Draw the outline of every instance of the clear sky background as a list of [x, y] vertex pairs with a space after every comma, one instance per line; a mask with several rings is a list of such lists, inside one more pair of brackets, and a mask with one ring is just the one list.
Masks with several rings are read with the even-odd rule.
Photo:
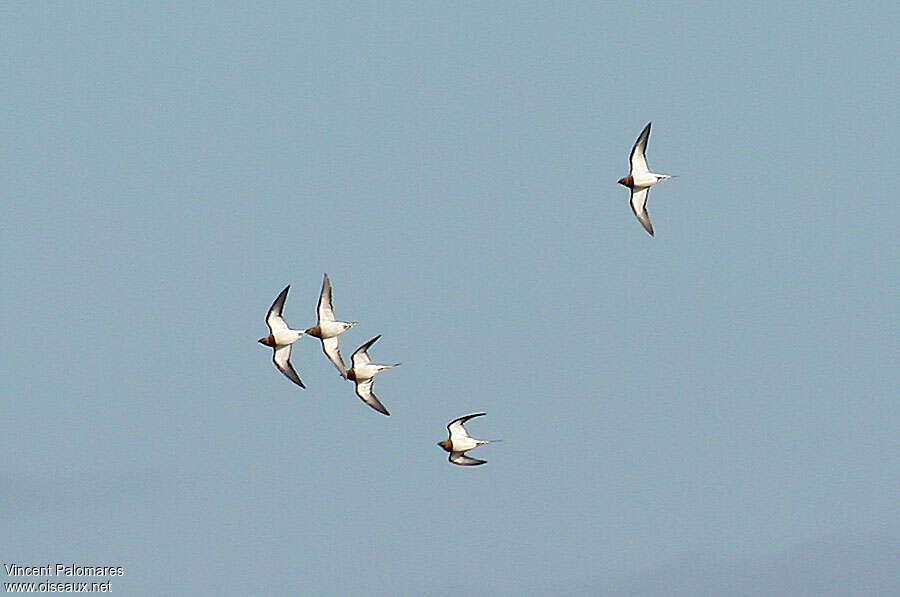
[[[893, 1], [833, 9], [825, 3], [636, 7], [631, 3], [402, 3], [383, 4], [13, 3], [0, 7], [2, 232], [2, 419], [0, 483], [0, 557], [3, 563], [123, 565], [127, 575], [111, 582], [117, 594], [598, 594], [900, 594], [900, 408], [898, 404], [898, 92], [900, 11]], [[308, 337], [301, 340], [292, 360], [309, 388], [302, 391], [276, 371], [263, 345], [265, 311], [285, 284], [293, 285], [283, 313], [295, 327], [312, 326], [323, 271], [332, 277], [337, 315], [361, 323], [341, 337], [345, 356], [378, 333], [373, 358], [403, 365], [380, 376], [375, 388], [393, 416], [385, 417], [364, 406]], [[649, 193], [655, 239], [636, 222], [620, 179], [637, 134], [652, 120], [648, 159], [655, 171], [679, 175]], [[474, 436], [506, 440], [474, 452], [489, 464], [455, 468], [438, 446], [448, 420], [477, 410], [489, 413], [468, 425]]]

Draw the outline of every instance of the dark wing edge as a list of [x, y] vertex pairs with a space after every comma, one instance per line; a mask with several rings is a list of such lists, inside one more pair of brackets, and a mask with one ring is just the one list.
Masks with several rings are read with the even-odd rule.
[[382, 336], [380, 334], [373, 338], [358, 348], [351, 356], [351, 363], [354, 356], [362, 352], [365, 352]]
[[488, 461], [466, 456], [464, 452], [451, 452], [448, 458], [448, 461], [459, 466], [476, 466], [484, 464]]
[[275, 360], [274, 351], [273, 352], [273, 362], [275, 365], [286, 377], [305, 390], [306, 388], [290, 361], [290, 355], [283, 366], [281, 365]]
[[[347, 378], [347, 369], [342, 354], [341, 355], [339, 344], [336, 343], [334, 352], [338, 362], [336, 362], [329, 353], [326, 341], [331, 339], [323, 339], [321, 342], [323, 352], [328, 359], [338, 370], [341, 376], [345, 379]], [[336, 336], [333, 340], [337, 340]]]
[[642, 131], [635, 143], [631, 152], [629, 161], [633, 160], [636, 151], [641, 147], [642, 154], [646, 154], [646, 148], [648, 140], [652, 122], [648, 122], [648, 123]]
[[469, 420], [476, 417], [483, 416], [487, 414], [486, 412], [476, 413], [467, 415], [456, 419], [450, 422], [447, 426], [448, 431], [450, 431], [451, 426], [458, 423], [458, 424], [463, 425]]
[[274, 314], [281, 318], [284, 304], [287, 295], [290, 288], [290, 283], [281, 292], [270, 307], [266, 317], [267, 324], [270, 317]]
[[[363, 402], [378, 412], [387, 416], [390, 416], [390, 414], [384, 405], [380, 401], [374, 393], [374, 383], [371, 379], [366, 382], [360, 383], [356, 383], [356, 393]], [[361, 386], [366, 386], [368, 391], [364, 394], [361, 390]]]
[[[647, 188], [637, 192], [642, 192], [646, 193], [643, 208], [646, 217], [642, 217], [638, 212], [632, 199], [630, 203], [634, 214], [647, 232], [652, 236], [654, 236], [654, 230], [650, 218], [647, 204], [649, 197], [649, 188]], [[634, 195], [634, 191], [632, 191], [632, 195]]]
[[333, 311], [332, 287], [331, 286], [330, 279], [327, 273], [323, 273], [323, 281], [319, 299], [319, 305], [317, 305], [317, 315], [318, 317], [320, 305], [324, 302], [327, 306], [329, 310]]

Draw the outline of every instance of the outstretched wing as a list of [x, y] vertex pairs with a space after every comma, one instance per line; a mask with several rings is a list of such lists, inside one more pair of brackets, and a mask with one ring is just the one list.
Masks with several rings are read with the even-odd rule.
[[651, 125], [649, 122], [639, 136], [632, 150], [630, 158], [632, 176], [638, 173], [649, 173], [649, 168], [646, 158], [646, 151]]
[[356, 393], [363, 401], [375, 410], [385, 415], [390, 416], [390, 414], [384, 406], [375, 395], [373, 390], [374, 386], [374, 379], [369, 379], [364, 381], [356, 383]]
[[448, 460], [453, 463], [460, 466], [477, 466], [486, 463], [487, 461], [466, 456], [464, 452], [451, 452]]
[[363, 365], [372, 363], [372, 361], [367, 352], [367, 351], [382, 335], [378, 335], [357, 349], [351, 357], [351, 361], [354, 368]]
[[332, 288], [327, 272], [324, 276], [322, 287], [320, 294], [317, 312], [319, 323], [326, 321], [336, 321], [333, 309], [332, 296]]
[[646, 204], [649, 192], [649, 187], [634, 189], [631, 196], [631, 206], [635, 215], [648, 233], [652, 236], [654, 232], [647, 209]]
[[346, 378], [347, 372], [343, 358], [340, 351], [339, 342], [339, 337], [337, 336], [330, 338], [322, 339], [323, 352], [335, 366], [339, 371], [342, 377]]
[[271, 332], [273, 333], [277, 331], [289, 329], [288, 325], [282, 317], [282, 311], [290, 286], [289, 284], [282, 291], [275, 300], [270, 308], [266, 318], [266, 322]]
[[471, 437], [464, 426], [465, 422], [472, 418], [485, 415], [487, 413], [481, 412], [483, 413], [477, 413], [464, 416], [457, 419], [448, 424], [447, 428], [450, 433], [451, 442], [454, 439], [467, 438]]
[[291, 350], [291, 345], [286, 345], [277, 348], [274, 350], [273, 361], [277, 368], [287, 377], [296, 384], [305, 389], [305, 386], [290, 362]]

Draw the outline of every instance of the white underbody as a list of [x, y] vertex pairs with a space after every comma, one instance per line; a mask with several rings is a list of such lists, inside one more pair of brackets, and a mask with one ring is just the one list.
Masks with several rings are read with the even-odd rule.
[[354, 323], [338, 321], [320, 321], [318, 325], [321, 336], [321, 339], [326, 339], [336, 337], [354, 325]]
[[462, 452], [470, 450], [488, 442], [483, 440], [479, 440], [469, 437], [464, 437], [460, 438], [451, 438], [451, 447], [453, 452]]
[[357, 381], [364, 381], [372, 378], [379, 373], [393, 367], [393, 365], [380, 365], [372, 363], [367, 363], [358, 365], [353, 368], [354, 376]]
[[632, 183], [634, 188], [648, 188], [671, 177], [669, 175], [657, 174], [649, 172], [641, 173], [636, 172], [632, 174], [633, 183]]
[[304, 331], [287, 329], [279, 330], [272, 333], [276, 346], [286, 346], [294, 343], [306, 333]]

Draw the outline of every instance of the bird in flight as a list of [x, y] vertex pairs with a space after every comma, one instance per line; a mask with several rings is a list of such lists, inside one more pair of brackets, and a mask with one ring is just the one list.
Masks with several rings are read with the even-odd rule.
[[306, 334], [320, 339], [324, 353], [339, 371], [342, 377], [346, 378], [347, 370], [339, 346], [339, 335], [359, 322], [346, 322], [338, 320], [335, 316], [332, 301], [332, 289], [330, 280], [326, 272], [324, 276], [317, 309], [318, 320], [317, 325], [306, 330]]
[[654, 232], [646, 206], [649, 191], [650, 187], [662, 181], [673, 177], [669, 175], [654, 173], [650, 171], [646, 157], [646, 148], [652, 123], [648, 123], [643, 130], [634, 145], [630, 157], [631, 168], [628, 176], [622, 178], [617, 182], [631, 189], [631, 206], [635, 215], [648, 233], [652, 236]]
[[372, 408], [385, 415], [390, 416], [390, 414], [374, 393], [374, 377], [383, 371], [396, 367], [399, 363], [386, 365], [373, 363], [367, 351], [382, 335], [378, 335], [358, 348], [351, 357], [351, 367], [346, 373], [346, 379], [354, 381], [357, 395]]
[[436, 444], [451, 454], [448, 457], [449, 462], [462, 466], [476, 466], [486, 463], [487, 461], [469, 457], [464, 453], [485, 444], [500, 440], [484, 440], [476, 439], [470, 436], [464, 425], [470, 419], [487, 414], [482, 412], [464, 416], [454, 420], [448, 424], [449, 438]]
[[290, 362], [292, 344], [301, 338], [307, 332], [300, 330], [291, 329], [282, 316], [282, 311], [290, 286], [289, 284], [282, 291], [275, 300], [268, 312], [266, 322], [270, 331], [269, 335], [257, 341], [262, 344], [273, 348], [273, 361], [276, 367], [289, 379], [303, 389], [305, 386]]

